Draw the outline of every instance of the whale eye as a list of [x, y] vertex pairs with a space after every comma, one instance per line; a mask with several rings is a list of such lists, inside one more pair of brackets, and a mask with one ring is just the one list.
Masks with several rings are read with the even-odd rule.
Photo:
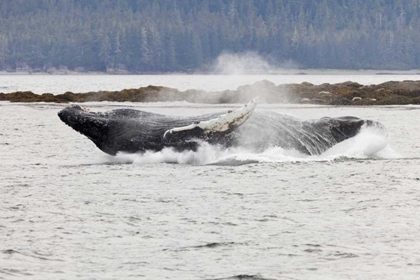
[[232, 113], [234, 111], [230, 110], [229, 109], [228, 113]]
[[194, 121], [193, 124], [199, 124], [201, 122], [197, 121]]

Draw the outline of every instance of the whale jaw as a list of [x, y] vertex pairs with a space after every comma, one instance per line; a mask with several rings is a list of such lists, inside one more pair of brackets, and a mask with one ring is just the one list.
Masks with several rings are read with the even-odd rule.
[[58, 114], [59, 118], [66, 124], [83, 135], [90, 139], [98, 148], [107, 153], [116, 155], [116, 152], [109, 149], [104, 143], [108, 142], [107, 141], [108, 135], [108, 120], [99, 113], [91, 112], [83, 108], [78, 105], [72, 105], [61, 110]]

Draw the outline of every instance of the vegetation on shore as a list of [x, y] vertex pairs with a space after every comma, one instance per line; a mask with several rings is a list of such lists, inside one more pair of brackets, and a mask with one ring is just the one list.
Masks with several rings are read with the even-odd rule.
[[237, 54], [250, 51], [257, 53], [276, 66], [291, 66], [316, 69], [420, 69], [420, 2], [416, 0], [398, 0], [392, 1], [374, 0], [215, 0], [60, 0], [0, 0], [0, 71], [79, 71], [156, 73], [169, 72], [187, 72], [209, 69], [217, 57], [224, 52]]
[[39, 95], [29, 92], [0, 93], [0, 101], [23, 102], [35, 102], [78, 103], [95, 101], [130, 102], [149, 102], [182, 101], [217, 104], [222, 103], [245, 103], [255, 97], [259, 97], [263, 103], [274, 103], [312, 104], [335, 105], [395, 105], [420, 104], [420, 81], [405, 81], [401, 82], [391, 81], [376, 85], [365, 86], [354, 82], [348, 82], [333, 84], [326, 83], [321, 85], [315, 85], [305, 82], [298, 84], [282, 84], [277, 86], [271, 82], [265, 80], [249, 85], [240, 87], [236, 90], [230, 90], [215, 92], [208, 92], [200, 90], [188, 90], [182, 92], [176, 89], [158, 86], [150, 86], [137, 89], [125, 89], [121, 91], [103, 91], [83, 93], [77, 93], [67, 92], [63, 94], [55, 95], [48, 93]]

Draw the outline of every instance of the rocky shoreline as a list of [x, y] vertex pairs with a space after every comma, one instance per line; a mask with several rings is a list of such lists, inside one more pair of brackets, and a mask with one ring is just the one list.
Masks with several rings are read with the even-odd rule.
[[242, 86], [235, 90], [212, 92], [197, 90], [180, 91], [172, 88], [157, 86], [150, 86], [137, 89], [126, 89], [119, 91], [102, 91], [82, 93], [67, 92], [62, 94], [54, 95], [50, 93], [38, 94], [28, 91], [24, 92], [0, 93], [0, 101], [21, 102], [36, 102], [77, 103], [97, 101], [126, 102], [148, 102], [181, 101], [215, 104], [226, 103], [244, 103], [257, 96], [264, 102], [271, 103], [311, 104], [332, 105], [397, 105], [420, 104], [420, 81], [391, 81], [376, 85], [363, 85], [353, 82], [348, 82], [332, 84], [327, 83], [319, 85], [304, 82], [300, 84], [286, 84], [276, 85], [269, 81], [263, 80], [252, 85]]

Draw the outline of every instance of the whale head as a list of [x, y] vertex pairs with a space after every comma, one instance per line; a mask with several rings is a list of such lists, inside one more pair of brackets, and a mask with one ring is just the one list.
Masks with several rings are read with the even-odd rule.
[[58, 114], [59, 118], [66, 124], [71, 127], [75, 130], [84, 135], [94, 142], [97, 147], [104, 151], [108, 149], [102, 144], [107, 142], [108, 133], [108, 120], [99, 113], [91, 112], [85, 109], [78, 105], [72, 105], [61, 110]]

